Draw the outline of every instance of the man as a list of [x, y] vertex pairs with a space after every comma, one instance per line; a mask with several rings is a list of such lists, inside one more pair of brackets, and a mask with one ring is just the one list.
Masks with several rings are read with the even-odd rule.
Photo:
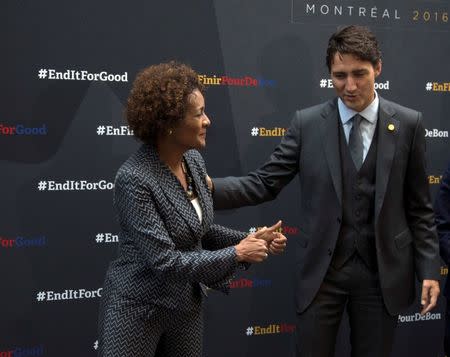
[[[435, 207], [437, 230], [439, 238], [440, 254], [445, 263], [450, 267], [450, 162], [442, 179], [439, 191], [435, 203]], [[446, 323], [446, 327], [444, 344], [444, 348], [447, 356], [450, 356], [450, 283], [447, 277], [447, 281], [444, 290], [444, 294], [447, 300]]]
[[422, 284], [421, 313], [426, 313], [434, 307], [439, 293], [438, 279], [440, 263], [437, 239], [425, 168], [425, 141], [421, 113], [383, 99], [375, 92], [374, 84], [382, 69], [381, 55], [376, 38], [366, 27], [348, 26], [334, 33], [329, 40], [326, 60], [338, 98], [297, 112], [284, 138], [265, 164], [245, 177], [231, 177], [213, 180], [215, 207], [219, 209], [258, 204], [275, 198], [282, 188], [299, 174], [301, 200], [299, 217], [300, 235], [293, 244], [296, 250], [296, 262], [297, 356], [333, 356], [337, 331], [343, 312], [347, 308], [351, 330], [352, 356], [389, 356], [398, 314], [415, 301], [415, 275]]

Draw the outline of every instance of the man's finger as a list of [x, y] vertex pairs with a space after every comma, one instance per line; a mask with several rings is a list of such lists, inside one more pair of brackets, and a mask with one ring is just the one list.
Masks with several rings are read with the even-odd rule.
[[424, 306], [421, 311], [421, 315], [424, 315], [430, 311], [436, 306], [436, 302], [430, 302], [430, 303]]
[[206, 175], [206, 179], [207, 185], [210, 191], [213, 191], [213, 183], [210, 177], [208, 176], [210, 175]]
[[433, 307], [435, 307], [437, 304], [438, 297], [440, 292], [439, 289], [432, 289], [431, 292], [431, 297], [430, 302]]
[[427, 284], [424, 283], [422, 287], [421, 300], [422, 309], [421, 312], [422, 315], [427, 313], [429, 311], [434, 307], [430, 303], [431, 286]]
[[275, 247], [270, 247], [269, 250], [270, 253], [274, 255], [276, 255], [280, 254], [284, 252], [284, 249], [280, 249]]
[[271, 251], [278, 252], [283, 252], [285, 247], [273, 246], [269, 247], [270, 252]]
[[430, 301], [424, 312], [424, 314], [425, 314], [435, 308], [437, 304], [437, 294], [435, 294], [431, 293]]
[[270, 252], [275, 255], [283, 253], [286, 247], [286, 240], [284, 236], [280, 237], [275, 238], [270, 244], [269, 247]]
[[274, 239], [274, 241], [279, 242], [287, 242], [287, 237], [282, 234], [278, 232], [275, 232], [273, 233], [277, 236]]
[[428, 305], [429, 301], [429, 294], [430, 286], [424, 284], [422, 287], [421, 300], [421, 305], [423, 306]]
[[430, 311], [434, 308], [436, 307], [438, 298], [440, 291], [438, 283], [431, 285], [431, 287], [429, 289], [429, 302], [425, 309], [423, 309], [423, 314], [425, 314]]
[[270, 246], [273, 246], [278, 248], [279, 247], [286, 247], [286, 242], [284, 241], [279, 241], [281, 240], [274, 239], [270, 244]]

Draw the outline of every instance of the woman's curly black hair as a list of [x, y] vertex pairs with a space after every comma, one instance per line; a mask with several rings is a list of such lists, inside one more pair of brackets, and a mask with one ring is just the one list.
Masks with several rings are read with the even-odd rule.
[[157, 136], [161, 133], [166, 132], [177, 125], [180, 121], [184, 119], [188, 105], [188, 97], [193, 91], [197, 89], [204, 93], [204, 86], [199, 80], [198, 75], [190, 66], [172, 61], [170, 62], [153, 65], [141, 71], [137, 76], [134, 82], [127, 102], [126, 113], [126, 117], [129, 127], [133, 130], [134, 136], [146, 143], [155, 143]]

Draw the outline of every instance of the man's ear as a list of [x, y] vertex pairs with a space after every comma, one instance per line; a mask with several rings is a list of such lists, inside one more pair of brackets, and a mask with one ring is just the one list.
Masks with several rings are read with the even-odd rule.
[[377, 77], [381, 74], [382, 68], [382, 60], [380, 59], [376, 65], [374, 67], [375, 77]]

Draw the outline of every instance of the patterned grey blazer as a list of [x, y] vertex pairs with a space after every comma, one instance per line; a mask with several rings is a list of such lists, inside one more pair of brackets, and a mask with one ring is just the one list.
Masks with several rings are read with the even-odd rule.
[[238, 265], [234, 247], [246, 234], [213, 224], [213, 211], [212, 198], [205, 179], [206, 171], [204, 162], [198, 151], [190, 150], [184, 154], [187, 165], [192, 175], [199, 198], [203, 216], [201, 224], [194, 209], [178, 180], [165, 164], [161, 162], [155, 149], [148, 145], [143, 145], [119, 169], [115, 182], [114, 201], [121, 229], [118, 258], [112, 262], [107, 273], [103, 293], [103, 303], [120, 298], [131, 298], [147, 305], [162, 306], [174, 309], [184, 310], [201, 301], [200, 283], [228, 293], [228, 282]]

